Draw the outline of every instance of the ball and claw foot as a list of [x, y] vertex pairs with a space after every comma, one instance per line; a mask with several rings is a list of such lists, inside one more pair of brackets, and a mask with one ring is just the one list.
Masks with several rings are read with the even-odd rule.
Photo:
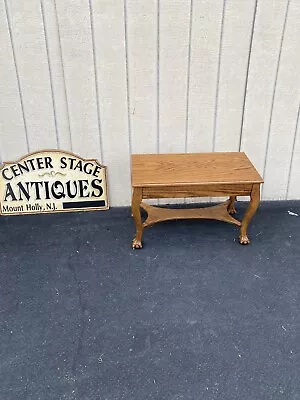
[[236, 210], [233, 204], [230, 204], [228, 207], [228, 213], [231, 214], [231, 215], [236, 214], [237, 211]]
[[140, 249], [144, 246], [142, 246], [142, 242], [138, 240], [135, 238], [132, 240], [132, 248], [135, 249]]
[[245, 245], [249, 244], [250, 242], [250, 241], [247, 235], [246, 234], [244, 235], [241, 234], [239, 237], [239, 240], [240, 244]]

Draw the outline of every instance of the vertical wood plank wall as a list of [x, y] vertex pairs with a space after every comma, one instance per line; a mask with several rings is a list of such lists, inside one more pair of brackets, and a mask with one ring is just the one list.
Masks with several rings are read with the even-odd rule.
[[300, 0], [25, 0], [0, 0], [0, 162], [12, 160], [34, 150], [59, 148], [72, 151], [86, 157], [95, 157], [108, 166], [111, 204], [117, 206], [130, 205], [130, 153], [225, 151], [245, 151], [265, 179], [262, 195], [264, 199], [300, 199], [300, 40]]

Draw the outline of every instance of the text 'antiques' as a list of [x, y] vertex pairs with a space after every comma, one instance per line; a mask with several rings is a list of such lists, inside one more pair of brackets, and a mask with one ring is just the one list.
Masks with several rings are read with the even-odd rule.
[[33, 214], [40, 213], [95, 210], [104, 210], [108, 209], [108, 196], [107, 191], [106, 168], [98, 163], [96, 160], [85, 160], [71, 153], [56, 151], [43, 151], [28, 155], [15, 163], [5, 163], [0, 170], [0, 213], [4, 215], [9, 214]]

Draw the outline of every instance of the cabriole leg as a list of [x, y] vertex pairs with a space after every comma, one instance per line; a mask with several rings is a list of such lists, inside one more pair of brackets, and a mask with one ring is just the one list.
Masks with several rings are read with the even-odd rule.
[[137, 249], [142, 248], [142, 243], [143, 227], [141, 215], [140, 206], [142, 199], [142, 188], [135, 188], [133, 189], [132, 202], [132, 215], [134, 219], [136, 227], [136, 234], [133, 240], [132, 241], [132, 247], [133, 249]]
[[251, 199], [248, 207], [243, 218], [241, 225], [239, 240], [241, 244], [246, 244], [250, 243], [250, 241], [247, 235], [247, 230], [248, 226], [258, 207], [260, 200], [260, 185], [258, 184], [253, 184], [252, 190], [250, 195]]
[[234, 204], [237, 199], [237, 197], [235, 196], [230, 196], [230, 200], [229, 198], [230, 201], [228, 206], [228, 210], [227, 208], [229, 214], [235, 214], [236, 212], [236, 208], [235, 210]]

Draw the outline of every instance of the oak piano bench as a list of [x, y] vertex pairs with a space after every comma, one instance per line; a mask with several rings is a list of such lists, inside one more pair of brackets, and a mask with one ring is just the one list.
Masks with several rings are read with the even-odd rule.
[[[199, 218], [214, 219], [234, 224], [240, 227], [239, 243], [248, 244], [247, 228], [258, 207], [260, 199], [260, 186], [264, 181], [245, 154], [241, 152], [224, 153], [215, 152], [213, 153], [177, 154], [132, 154], [132, 186], [133, 190], [132, 203], [132, 213], [136, 227], [136, 234], [132, 242], [133, 249], [142, 248], [142, 237], [144, 228], [148, 227], [158, 222], [176, 219], [195, 219]], [[205, 208], [187, 209], [170, 209], [157, 207], [144, 203], [143, 199], [208, 197], [230, 196], [228, 200], [218, 205]], [[234, 204], [238, 195], [243, 196], [250, 196], [250, 203], [241, 222], [231, 216], [236, 212]], [[140, 208], [144, 209], [149, 214], [143, 223]]]

